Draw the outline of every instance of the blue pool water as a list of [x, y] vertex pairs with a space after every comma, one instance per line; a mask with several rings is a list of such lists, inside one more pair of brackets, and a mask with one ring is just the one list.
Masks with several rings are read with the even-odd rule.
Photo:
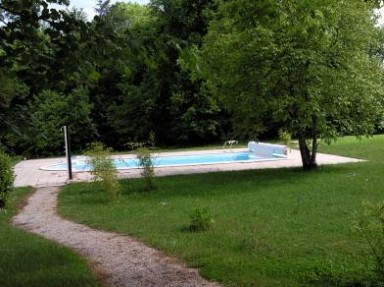
[[[184, 166], [191, 165], [214, 164], [225, 163], [248, 162], [256, 161], [273, 160], [281, 159], [281, 156], [273, 156], [268, 157], [264, 156], [259, 156], [252, 154], [247, 151], [242, 152], [226, 152], [220, 153], [198, 154], [189, 155], [167, 156], [153, 156], [154, 167]], [[117, 169], [121, 169], [138, 168], [139, 164], [137, 158], [120, 158], [118, 159], [114, 159], [114, 164]], [[74, 159], [72, 162], [73, 171], [90, 171], [90, 166], [85, 159]], [[42, 167], [41, 169], [48, 170], [67, 170], [67, 163], [58, 163]]]

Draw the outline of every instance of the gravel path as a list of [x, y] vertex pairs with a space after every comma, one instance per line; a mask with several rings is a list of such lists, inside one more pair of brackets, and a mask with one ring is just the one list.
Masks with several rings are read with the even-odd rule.
[[166, 256], [158, 251], [132, 239], [131, 237], [119, 234], [97, 230], [61, 218], [56, 214], [58, 187], [49, 187], [38, 189], [28, 200], [27, 204], [20, 213], [13, 218], [13, 224], [74, 249], [87, 259], [95, 269], [97, 273], [102, 274], [107, 286], [170, 286], [180, 287], [185, 286], [220, 286], [216, 283], [208, 282], [200, 277], [195, 269], [188, 268], [177, 260]]

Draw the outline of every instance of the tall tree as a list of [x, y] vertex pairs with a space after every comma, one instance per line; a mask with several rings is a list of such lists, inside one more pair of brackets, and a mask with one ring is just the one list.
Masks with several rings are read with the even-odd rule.
[[[20, 128], [20, 134], [3, 135], [2, 140], [7, 138], [8, 145], [13, 145], [15, 150], [21, 152], [20, 147], [25, 146], [38, 150], [39, 142], [34, 140], [39, 134], [42, 138], [50, 134], [49, 130], [43, 130], [44, 125], [33, 126], [36, 122], [31, 120], [31, 113], [35, 112], [31, 106], [35, 95], [39, 95], [44, 90], [50, 90], [54, 91], [65, 100], [69, 100], [73, 91], [83, 86], [91, 85], [94, 81], [94, 66], [83, 57], [87, 52], [84, 47], [84, 42], [89, 42], [89, 28], [80, 14], [75, 11], [67, 11], [52, 8], [49, 4], [55, 3], [67, 5], [70, 1], [60, 0], [47, 0], [11, 1], [6, 0], [0, 2], [0, 13], [4, 25], [0, 25], [0, 34], [1, 38], [0, 47], [0, 62], [1, 66], [0, 81], [8, 84], [0, 89], [2, 94], [7, 93], [7, 105], [2, 105], [2, 110], [6, 109], [6, 113], [13, 116], [18, 113], [16, 109], [24, 108], [22, 115], [24, 121]], [[77, 93], [79, 102], [88, 101], [88, 93]], [[72, 102], [73, 109], [76, 109], [77, 102]], [[55, 152], [59, 149], [53, 148], [51, 152]], [[54, 127], [59, 130], [60, 126]]]
[[[155, 133], [158, 144], [171, 144], [194, 143], [217, 136], [218, 125], [217, 116], [219, 109], [209, 93], [201, 89], [201, 82], [192, 82], [188, 71], [183, 71], [178, 64], [181, 52], [192, 43], [200, 45], [202, 36], [206, 32], [207, 22], [204, 11], [212, 1], [202, 1], [192, 5], [187, 1], [163, 1], [153, 1], [150, 6], [122, 3], [112, 5], [104, 16], [95, 18], [93, 22], [94, 29], [98, 31], [98, 53], [104, 53], [97, 61], [100, 77], [97, 84], [91, 91], [91, 98], [94, 103], [94, 115], [97, 120], [99, 130], [104, 142], [118, 148], [124, 148], [124, 144], [130, 141], [146, 141], [151, 131]], [[172, 8], [164, 11], [160, 6], [164, 4]]]
[[109, 0], [98, 0], [96, 1], [97, 5], [95, 9], [95, 11], [99, 17], [103, 17], [106, 16], [111, 6], [110, 2], [112, 2]]
[[[137, 40], [132, 33], [132, 29], [136, 29], [136, 24], [131, 19], [130, 7], [134, 4], [117, 3], [108, 8], [104, 15], [95, 17], [91, 23], [92, 37], [88, 43], [88, 61], [93, 62], [99, 76], [96, 83], [90, 90], [90, 98], [93, 104], [93, 117], [97, 124], [97, 128], [102, 141], [108, 145], [118, 149], [124, 148], [126, 143], [131, 140], [129, 137], [134, 137], [141, 134], [141, 130], [147, 128], [146, 121], [146, 114], [139, 112], [141, 104], [146, 101], [142, 97], [136, 96], [140, 84], [133, 84], [135, 81], [136, 73], [140, 73], [141, 64], [141, 48]], [[147, 10], [144, 6], [139, 6]], [[146, 137], [150, 129], [146, 133]], [[141, 125], [142, 128], [137, 128]]]
[[[15, 132], [19, 130], [14, 122], [20, 121], [22, 114], [20, 111], [26, 112], [22, 108], [28, 98], [29, 93], [33, 88], [26, 74], [33, 74], [34, 78], [39, 78], [42, 70], [32, 63], [43, 62], [37, 66], [42, 67], [46, 61], [46, 57], [41, 55], [46, 55], [46, 39], [41, 32], [41, 23], [53, 23], [61, 18], [60, 13], [54, 9], [50, 10], [47, 4], [53, 1], [14, 1], [4, 0], [0, 2], [0, 67], [0, 145], [4, 143], [5, 136], [7, 132]], [[67, 1], [54, 1], [60, 4], [67, 4]]]
[[17, 133], [19, 132], [17, 116], [15, 112], [20, 110], [18, 106], [16, 110], [16, 106], [12, 103], [15, 99], [19, 99], [25, 96], [28, 92], [28, 88], [14, 73], [14, 71], [0, 68], [0, 149], [5, 148], [4, 140], [6, 134], [10, 132]]
[[298, 138], [303, 165], [306, 170], [316, 167], [316, 155], [319, 139], [329, 142], [338, 136], [348, 134], [365, 135], [373, 132], [375, 118], [382, 108], [383, 88], [383, 75], [382, 64], [372, 52], [382, 43], [377, 42], [379, 30], [372, 15], [372, 3], [359, 0], [342, 1], [334, 0], [244, 1], [233, 0], [222, 2], [217, 19], [212, 22], [202, 50], [199, 65], [201, 72], [211, 85], [212, 90], [221, 96], [227, 105], [235, 114], [237, 126], [241, 129], [260, 131], [263, 127], [263, 118], [270, 116]]
[[191, 144], [214, 138], [218, 136], [220, 110], [215, 100], [208, 91], [203, 89], [203, 81], [192, 81], [189, 71], [181, 68], [179, 61], [182, 54], [193, 45], [200, 47], [202, 41], [202, 37], [206, 34], [209, 20], [208, 12], [215, 8], [214, 0], [195, 1], [171, 0], [152, 0], [150, 6], [158, 20], [155, 24], [155, 41], [148, 46], [148, 52], [155, 52], [151, 58], [154, 69], [149, 70], [146, 79], [149, 84], [148, 88], [154, 96], [155, 109], [153, 115], [153, 121], [156, 121], [156, 132], [163, 143], [174, 144], [187, 143]]

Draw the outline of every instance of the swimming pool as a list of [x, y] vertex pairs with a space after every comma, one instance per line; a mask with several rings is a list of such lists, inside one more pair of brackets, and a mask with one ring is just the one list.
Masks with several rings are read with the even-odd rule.
[[[280, 160], [286, 158], [286, 156], [280, 154], [260, 155], [244, 150], [246, 151], [234, 152], [206, 153], [198, 154], [172, 155], [163, 155], [153, 156], [154, 167], [169, 167], [186, 166], [197, 165], [220, 164], [261, 161], [274, 160]], [[138, 160], [133, 157], [114, 158], [114, 164], [117, 169], [130, 169], [139, 167]], [[72, 159], [72, 166], [73, 172], [89, 171], [91, 167], [87, 162], [86, 157], [81, 157]], [[67, 166], [66, 161], [54, 164], [48, 165], [39, 168], [43, 170], [58, 171], [63, 171], [67, 170]]]

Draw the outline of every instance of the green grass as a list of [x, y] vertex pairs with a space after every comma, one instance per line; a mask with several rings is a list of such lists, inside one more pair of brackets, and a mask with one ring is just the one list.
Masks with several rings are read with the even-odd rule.
[[[384, 152], [384, 136], [378, 136], [360, 141], [350, 138], [342, 139], [334, 146], [322, 146], [320, 151], [369, 159], [368, 162], [321, 167], [312, 172], [304, 172], [298, 169], [239, 171], [156, 178], [156, 189], [151, 193], [142, 193], [143, 183], [139, 180], [122, 181], [124, 191], [119, 202], [111, 204], [97, 185], [83, 183], [66, 186], [60, 196], [60, 211], [64, 216], [94, 227], [129, 234], [167, 253], [183, 259], [190, 266], [199, 268], [202, 275], [209, 279], [218, 281], [227, 286], [362, 286], [371, 278], [374, 261], [366, 254], [369, 250], [365, 241], [351, 231], [351, 224], [354, 212], [362, 209], [361, 201], [378, 201], [384, 198], [382, 191]], [[211, 230], [199, 233], [187, 232], [191, 214], [197, 207], [207, 208], [215, 222]]]
[[7, 211], [0, 212], [0, 286], [5, 287], [11, 287], [24, 286], [33, 287], [50, 286], [54, 287], [95, 286], [101, 286], [94, 278], [89, 269], [86, 262], [73, 252], [67, 248], [58, 245], [49, 241], [23, 231], [10, 225], [10, 220], [20, 206], [24, 197], [31, 191], [29, 188], [18, 188], [11, 194], [8, 205]]

